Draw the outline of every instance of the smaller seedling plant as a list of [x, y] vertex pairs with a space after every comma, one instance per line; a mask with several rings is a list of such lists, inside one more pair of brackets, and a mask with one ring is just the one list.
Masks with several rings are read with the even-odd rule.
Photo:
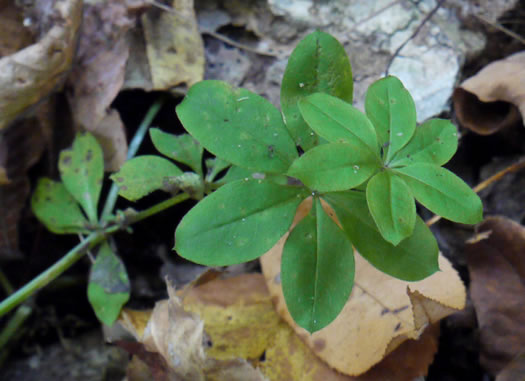
[[[155, 146], [166, 158], [152, 155], [133, 158], [111, 177], [123, 198], [133, 201], [159, 189], [178, 195], [144, 212], [108, 214], [98, 223], [96, 210], [102, 177], [102, 155], [95, 139], [85, 133], [76, 138], [72, 151], [60, 155], [61, 183], [41, 179], [33, 198], [34, 213], [54, 232], [91, 234], [98, 229], [108, 234], [190, 197], [200, 200], [183, 218], [175, 232], [175, 250], [181, 256], [193, 262], [209, 266], [226, 266], [256, 259], [270, 249], [289, 231], [282, 253], [281, 278], [284, 297], [291, 315], [298, 325], [311, 332], [319, 331], [335, 319], [349, 298], [354, 280], [354, 248], [377, 269], [399, 279], [413, 281], [424, 279], [438, 270], [438, 248], [435, 238], [416, 212], [416, 200], [434, 213], [456, 222], [474, 224], [482, 219], [482, 205], [478, 196], [460, 179], [442, 166], [454, 155], [458, 145], [457, 129], [447, 120], [433, 119], [417, 126], [414, 101], [397, 77], [389, 76], [373, 83], [366, 92], [365, 114], [352, 106], [353, 84], [350, 62], [341, 44], [330, 35], [317, 30], [303, 39], [292, 53], [283, 78], [281, 90], [281, 112], [265, 99], [245, 89], [233, 87], [222, 81], [208, 80], [195, 84], [175, 110], [188, 134], [178, 136], [150, 128], [150, 136]], [[99, 318], [107, 324], [112, 323], [129, 295], [129, 283], [123, 266], [108, 244], [104, 243], [93, 266], [88, 295]], [[290, 230], [299, 204], [312, 197], [311, 212]], [[202, 165], [204, 148], [216, 157]], [[183, 164], [192, 171], [184, 172], [168, 158]], [[334, 211], [336, 222], [329, 214]]]

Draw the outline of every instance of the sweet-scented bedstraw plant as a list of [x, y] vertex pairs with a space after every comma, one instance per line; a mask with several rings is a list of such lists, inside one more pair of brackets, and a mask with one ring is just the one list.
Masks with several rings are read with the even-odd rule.
[[[175, 250], [180, 256], [197, 263], [210, 266], [226, 266], [256, 259], [275, 245], [290, 229], [299, 204], [309, 197], [313, 199], [311, 211], [289, 232], [282, 254], [281, 278], [286, 304], [294, 320], [310, 332], [318, 331], [335, 319], [350, 296], [354, 277], [354, 248], [376, 268], [394, 277], [408, 281], [420, 280], [438, 271], [438, 246], [430, 230], [416, 213], [416, 200], [434, 213], [456, 222], [474, 224], [482, 219], [481, 199], [460, 179], [442, 166], [455, 154], [458, 142], [457, 129], [447, 120], [433, 119], [417, 126], [413, 99], [398, 78], [391, 76], [380, 79], [369, 87], [365, 101], [365, 114], [352, 105], [353, 83], [350, 62], [341, 44], [330, 35], [317, 31], [303, 38], [291, 55], [282, 82], [280, 111], [264, 98], [245, 89], [234, 87], [222, 81], [208, 80], [195, 84], [175, 110], [188, 134], [178, 136], [150, 128], [150, 136], [155, 146], [166, 158], [150, 155], [133, 158], [112, 176], [121, 196], [134, 201], [158, 189], [172, 193], [183, 192], [170, 206], [189, 197], [200, 200], [182, 219], [175, 231]], [[53, 231], [59, 233], [88, 233], [102, 229], [106, 235], [136, 220], [133, 213], [108, 214], [99, 223], [96, 210], [102, 175], [101, 153], [89, 135], [83, 135], [75, 141], [72, 151], [61, 155], [60, 164], [62, 183], [42, 179], [33, 198], [34, 213]], [[100, 319], [109, 325], [130, 293], [125, 270], [109, 245], [105, 243], [96, 259], [110, 264], [93, 266], [89, 296]], [[167, 203], [139, 213], [142, 219], [166, 207]], [[202, 165], [204, 148], [215, 157]], [[172, 161], [185, 165], [186, 172]], [[112, 268], [111, 276], [101, 270]], [[89, 171], [82, 179], [79, 171]]]

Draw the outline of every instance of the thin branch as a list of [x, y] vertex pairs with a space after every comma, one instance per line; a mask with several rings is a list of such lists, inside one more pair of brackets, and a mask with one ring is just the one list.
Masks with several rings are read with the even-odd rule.
[[506, 28], [500, 24], [495, 23], [489, 20], [483, 16], [474, 14], [475, 17], [494, 28], [502, 32], [515, 39], [521, 43], [525, 45], [525, 39], [516, 33]]
[[389, 73], [390, 68], [394, 60], [399, 54], [404, 47], [417, 35], [426, 23], [430, 20], [443, 4], [445, 0], [440, 0], [437, 4], [424, 18], [419, 25], [414, 31], [396, 50], [391, 56], [387, 64], [385, 72], [386, 77]]

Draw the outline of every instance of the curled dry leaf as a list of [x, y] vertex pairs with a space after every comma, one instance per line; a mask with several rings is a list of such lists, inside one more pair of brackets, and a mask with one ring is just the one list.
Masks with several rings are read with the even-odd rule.
[[493, 374], [497, 374], [522, 352], [525, 345], [525, 227], [504, 217], [489, 217], [482, 222], [479, 227], [480, 232], [491, 231], [490, 237], [467, 246], [467, 262], [471, 278], [470, 293], [476, 312], [479, 324], [481, 349], [480, 360], [483, 366]]
[[0, 59], [0, 130], [4, 128], [17, 117], [31, 106], [35, 105], [61, 85], [71, 66], [73, 59], [79, 27], [81, 23], [82, 9], [82, 0], [77, 0], [54, 1], [53, 16], [53, 25], [45, 35], [35, 44], [29, 46], [11, 55]]
[[[267, 253], [261, 257], [261, 264], [268, 287], [274, 299], [278, 313], [290, 324], [295, 331], [315, 353], [332, 367], [345, 374], [356, 375], [364, 373], [407, 339], [417, 339], [426, 327], [464, 307], [466, 296], [465, 289], [458, 275], [447, 260], [441, 254], [439, 258], [440, 271], [424, 280], [416, 282], [408, 282], [399, 280], [380, 272], [355, 252], [355, 281], [351, 296], [339, 316], [327, 327], [313, 334], [309, 333], [295, 324], [288, 311], [283, 297], [280, 279], [280, 261], [287, 234]], [[312, 200], [307, 200], [299, 206], [294, 223], [296, 223], [308, 213]]]
[[[200, 380], [221, 381], [264, 381], [264, 377], [245, 360], [238, 357], [239, 356], [225, 360], [209, 357], [205, 354], [204, 347], [205, 342], [204, 323], [197, 314], [185, 311], [173, 288], [168, 285], [169, 300], [164, 300], [157, 303], [153, 311], [139, 311], [123, 310], [120, 321], [123, 326], [136, 337], [148, 352], [158, 353], [164, 361], [148, 356], [143, 356], [142, 351], [129, 351], [137, 354], [141, 361], [149, 366], [150, 370], [149, 374], [156, 373], [155, 379], [196, 381]], [[131, 371], [134, 381], [146, 381], [148, 373], [140, 362], [135, 361], [132, 365], [132, 370], [128, 369], [128, 376]], [[139, 374], [144, 374], [145, 378], [141, 378]], [[162, 365], [167, 363], [167, 367]]]
[[[264, 277], [260, 274], [245, 274], [225, 279], [216, 278], [197, 287], [182, 291], [185, 314], [194, 317], [198, 315], [204, 320], [207, 359], [204, 368], [207, 379], [220, 381], [249, 380], [260, 381], [267, 379], [274, 381], [323, 381], [327, 380], [342, 381], [411, 381], [416, 377], [425, 374], [437, 348], [438, 325], [434, 325], [428, 328], [417, 341], [409, 340], [402, 344], [379, 364], [363, 375], [356, 377], [344, 375], [332, 369], [317, 357], [294, 332], [290, 326], [281, 320], [274, 309], [271, 296], [267, 290]], [[142, 337], [143, 333], [148, 331], [151, 323], [147, 323], [148, 312], [124, 310], [121, 321], [125, 327], [137, 337]], [[178, 324], [176, 319], [170, 321], [174, 328]], [[193, 350], [190, 344], [186, 349]]]
[[466, 80], [454, 91], [453, 98], [454, 106], [458, 119], [462, 125], [481, 135], [489, 135], [508, 126], [514, 125], [520, 118], [525, 119], [525, 52], [520, 52], [498, 61], [491, 63], [474, 76]]

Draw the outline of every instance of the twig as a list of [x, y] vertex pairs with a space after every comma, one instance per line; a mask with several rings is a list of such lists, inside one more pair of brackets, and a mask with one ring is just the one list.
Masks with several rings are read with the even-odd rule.
[[445, 0], [440, 0], [437, 4], [424, 18], [419, 25], [415, 30], [396, 50], [391, 56], [387, 64], [385, 72], [385, 76], [389, 75], [389, 71], [394, 59], [396, 58], [409, 41], [411, 41], [420, 31], [423, 27], [433, 16], [439, 9]]
[[[164, 103], [164, 97], [161, 97], [150, 107], [129, 145], [126, 160], [128, 160], [134, 157], [147, 132], [150, 125]], [[107, 219], [112, 212], [118, 197], [118, 186], [113, 182], [107, 197], [102, 213], [101, 220]]]
[[[498, 181], [508, 173], [515, 172], [525, 168], [525, 159], [522, 159], [517, 162], [491, 176], [487, 179], [483, 181], [472, 189], [477, 193], [478, 193], [485, 189], [494, 182]], [[441, 216], [435, 215], [425, 223], [430, 227], [441, 219]]]
[[502, 32], [515, 39], [521, 43], [525, 45], [525, 39], [516, 33], [501, 25], [493, 22], [489, 20], [483, 16], [475, 14], [474, 15], [474, 16], [485, 23]]

